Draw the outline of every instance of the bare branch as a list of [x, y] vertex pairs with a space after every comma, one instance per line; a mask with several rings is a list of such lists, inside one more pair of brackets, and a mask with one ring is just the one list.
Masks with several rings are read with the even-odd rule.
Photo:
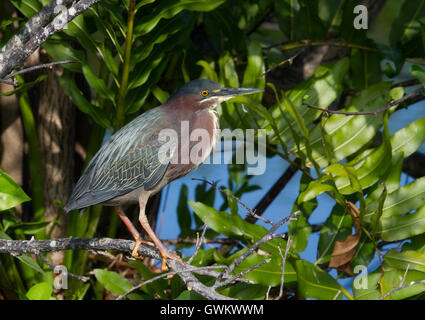
[[297, 57], [303, 52], [306, 50], [306, 47], [299, 49], [294, 55], [293, 55], [287, 59], [284, 60], [263, 72], [259, 77], [261, 77], [265, 75], [270, 72], [276, 68], [280, 67], [286, 64], [287, 63], [292, 64], [296, 57]]
[[68, 6], [76, 0], [51, 0], [47, 5], [43, 7], [40, 11], [30, 18], [25, 24], [6, 44], [2, 49], [1, 52], [6, 52], [12, 50], [14, 48], [22, 46], [22, 44], [26, 43], [34, 34], [40, 32], [43, 27], [48, 23], [57, 15], [58, 15], [60, 10], [57, 10], [62, 6]]
[[[21, 67], [26, 59], [43, 43], [52, 35], [64, 29], [67, 24], [76, 17], [101, 0], [81, 0], [74, 4], [65, 12], [55, 12], [53, 5], [58, 3], [48, 4], [49, 9], [39, 11], [46, 13], [43, 17], [43, 23], [36, 23], [37, 17], [34, 18], [33, 23], [35, 30], [35, 32], [31, 26], [31, 24], [25, 27], [18, 38], [13, 38], [8, 42], [0, 53], [0, 78], [4, 77], [14, 69]], [[41, 27], [46, 21], [51, 21], [46, 26]], [[56, 17], [52, 20], [51, 20], [54, 16]]]
[[229, 278], [224, 281], [218, 282], [215, 283], [214, 288], [217, 289], [226, 285], [231, 284], [235, 282], [239, 279], [240, 279], [245, 275], [263, 265], [271, 261], [269, 260], [271, 259], [266, 259], [262, 261], [248, 268], [249, 269], [244, 270], [237, 274]]
[[[204, 238], [201, 244], [212, 244], [231, 245], [235, 245], [239, 243], [239, 241], [234, 239], [228, 238], [216, 238], [210, 239]], [[161, 239], [161, 242], [168, 245], [185, 244], [197, 244], [197, 239], [192, 238], [188, 237], [183, 237], [185, 238], [165, 239]]]
[[[164, 273], [143, 282], [133, 287], [117, 297], [116, 300], [120, 300], [122, 299], [129, 294], [142, 287], [157, 280], [173, 275], [177, 274], [177, 272], [176, 271], [172, 271], [170, 272]], [[192, 271], [194, 272], [204, 270], [227, 268], [227, 266], [208, 266], [206, 267], [197, 267], [187, 268], [186, 271]]]
[[306, 47], [327, 46], [334, 47], [338, 47], [352, 49], [357, 49], [372, 52], [378, 52], [378, 50], [374, 48], [369, 47], [350, 43], [339, 42], [329, 41], [323, 41], [301, 40], [289, 40], [282, 42], [276, 43], [264, 48], [265, 50], [269, 50], [276, 47], [281, 47], [281, 50], [289, 50]]
[[409, 263], [408, 265], [405, 272], [401, 282], [399, 286], [386, 294], [378, 299], [379, 300], [383, 300], [385, 299], [394, 293], [403, 289], [419, 284], [425, 284], [425, 280], [413, 281], [406, 285], [404, 285], [407, 275], [410, 265]]
[[[85, 282], [89, 281], [90, 278], [89, 277], [77, 275], [69, 272], [67, 272], [67, 275], [71, 277], [75, 278], [83, 282]], [[44, 263], [54, 271], [56, 267], [56, 266], [51, 263], [50, 262], [43, 254], [39, 253], [38, 256], [42, 259]]]
[[285, 274], [285, 266], [288, 252], [291, 245], [292, 241], [288, 235], [287, 244], [284, 255], [283, 255], [280, 246], [279, 248], [279, 252], [281, 256], [282, 260], [282, 271], [280, 287], [279, 294], [275, 299], [276, 300], [280, 300], [283, 295], [284, 278]]
[[230, 264], [228, 269], [223, 271], [217, 278], [216, 284], [220, 282], [224, 276], [230, 275], [239, 264], [243, 261], [250, 255], [260, 246], [264, 243], [271, 240], [277, 236], [274, 233], [277, 229], [289, 220], [293, 219], [301, 213], [299, 210], [289, 216], [282, 219], [277, 223], [274, 224], [262, 238], [255, 243], [247, 250], [243, 254], [237, 258]]
[[199, 239], [199, 235], [197, 232], [197, 240], [194, 253], [192, 255], [189, 259], [187, 263], [190, 264], [191, 264], [193, 260], [196, 256], [197, 255], [200, 248], [205, 237], [206, 229], [207, 229], [207, 225], [205, 223], [204, 225], [201, 237]]
[[389, 103], [385, 106], [376, 110], [370, 111], [365, 111], [351, 112], [335, 110], [331, 110], [313, 105], [307, 102], [303, 102], [303, 104], [310, 108], [322, 111], [328, 114], [332, 114], [355, 115], [375, 115], [375, 116], [379, 113], [383, 112], [411, 98], [412, 98], [423, 95], [424, 90], [425, 89], [421, 88], [419, 89], [414, 91], [409, 94], [406, 95], [399, 99], [393, 101]]
[[73, 63], [77, 63], [79, 61], [73, 60], [64, 60], [60, 61], [56, 61], [48, 63], [36, 65], [31, 67], [20, 70], [21, 71], [14, 72], [5, 77], [3, 80], [6, 80], [16, 76], [22, 74], [36, 70], [44, 68], [50, 68], [53, 66], [63, 64]]
[[248, 211], [249, 215], [256, 219], [259, 219], [266, 223], [273, 225], [275, 224], [273, 222], [258, 215], [252, 210], [243, 202], [237, 197], [235, 196], [231, 193], [217, 186], [216, 184], [205, 179], [196, 178], [192, 178], [192, 180], [200, 181], [208, 184], [215, 188], [217, 190], [231, 197], [237, 201], [239, 203]]
[[[91, 239], [75, 238], [59, 238], [61, 239], [41, 240], [6, 240], [0, 239], [0, 253], [8, 253], [17, 256], [25, 253], [38, 254], [41, 252], [49, 252], [65, 250], [84, 250], [97, 251], [110, 250], [131, 253], [135, 244], [134, 241], [129, 240], [105, 238], [95, 238]], [[186, 264], [183, 264], [177, 261], [168, 259], [167, 264], [171, 270], [180, 276], [187, 286], [188, 290], [193, 290], [208, 299], [217, 300], [229, 300], [230, 298], [215, 292], [214, 288], [206, 286], [197, 279], [188, 269], [194, 268]], [[143, 244], [138, 247], [138, 255], [161, 260], [162, 256], [158, 250], [151, 246]]]

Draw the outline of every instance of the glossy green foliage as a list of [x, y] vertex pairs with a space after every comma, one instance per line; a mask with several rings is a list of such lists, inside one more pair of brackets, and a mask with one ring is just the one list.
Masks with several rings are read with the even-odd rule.
[[[299, 215], [285, 224], [285, 235], [263, 243], [234, 269], [233, 276], [266, 261], [243, 276], [245, 281], [219, 288], [218, 293], [238, 299], [263, 299], [283, 283], [285, 297], [315, 299], [378, 299], [404, 284], [425, 279], [425, 178], [416, 178], [405, 183], [401, 176], [405, 159], [415, 153], [425, 143], [425, 118], [418, 116], [407, 125], [390, 134], [391, 121], [398, 111], [411, 102], [389, 105], [413, 91], [397, 78], [403, 70], [403, 80], [415, 80], [416, 88], [424, 88], [425, 1], [387, 0], [367, 29], [356, 29], [354, 25], [356, 0], [280, 0], [208, 0], [136, 1], [134, 11], [130, 11], [129, 0], [103, 0], [95, 6], [69, 23], [66, 29], [56, 34], [43, 44], [43, 49], [55, 60], [74, 59], [79, 63], [66, 64], [60, 82], [78, 109], [93, 122], [87, 150], [86, 165], [97, 151], [106, 132], [113, 132], [142, 112], [161, 104], [182, 84], [196, 78], [208, 78], [230, 87], [252, 87], [265, 90], [260, 94], [235, 98], [217, 107], [222, 128], [239, 129], [266, 129], [267, 157], [277, 156], [296, 166], [302, 175], [291, 213], [299, 211]], [[194, 244], [186, 240], [198, 237], [206, 223], [205, 237], [209, 244], [201, 246], [191, 265], [200, 267], [231, 265], [267, 233], [271, 226], [248, 223], [245, 218], [247, 211], [234, 197], [244, 200], [254, 190], [268, 191], [273, 185], [256, 185], [253, 178], [247, 175], [245, 165], [229, 165], [229, 180], [217, 182], [225, 192], [198, 181], [194, 192], [185, 184], [178, 193], [177, 222], [180, 242], [174, 247], [178, 251], [193, 250]], [[0, 95], [19, 94], [31, 161], [31, 196], [36, 219], [23, 223], [16, 215], [16, 206], [31, 199], [7, 174], [0, 170], [0, 238], [22, 240], [29, 236], [49, 237], [47, 225], [43, 218], [43, 199], [40, 161], [37, 157], [36, 124], [25, 92], [45, 78], [41, 76], [30, 82], [21, 84], [14, 90]], [[140, 261], [131, 261], [125, 267], [111, 266], [90, 256], [87, 252], [70, 250], [65, 253], [64, 264], [74, 274], [90, 274], [92, 280], [85, 284], [70, 278], [66, 299], [106, 299], [122, 294], [136, 284], [158, 275]], [[0, 285], [14, 294], [7, 297], [27, 299], [57, 299], [56, 292], [52, 289], [53, 275], [45, 264], [26, 255], [0, 257]], [[91, 238], [100, 235], [117, 236], [118, 219], [110, 209], [94, 206], [81, 216], [76, 212], [70, 213], [67, 236]], [[308, 78], [283, 90], [279, 79], [292, 55], [305, 47], [310, 51], [328, 50], [324, 60]], [[202, 299], [200, 295], [187, 289], [180, 278], [175, 275], [148, 284], [128, 295], [126, 299]], [[329, 266], [349, 236], [359, 236], [353, 250], [348, 253], [348, 262], [337, 268], [335, 277]], [[395, 292], [385, 299], [424, 299], [425, 284], [419, 283]], [[22, 23], [42, 8], [41, 0], [10, 0], [26, 19], [17, 20]], [[329, 212], [322, 212], [322, 225], [310, 222], [320, 209], [320, 196], [332, 200]], [[352, 279], [352, 295], [340, 282], [341, 277]], [[205, 285], [213, 285], [216, 277], [196, 275]], [[369, 272], [365, 278], [355, 278], [359, 267], [366, 267]], [[15, 21], [9, 18], [0, 20], [0, 28], [5, 30]], [[364, 113], [355, 115], [333, 114], [332, 110]], [[308, 249], [316, 252], [312, 259], [303, 258]], [[388, 249], [383, 241], [396, 242], [396, 248]], [[379, 251], [381, 265], [372, 264]], [[280, 212], [274, 223], [291, 212]], [[301, 54], [294, 63], [307, 63]], [[329, 111], [310, 108], [308, 103]], [[317, 243], [311, 250], [313, 240], [318, 238]]]

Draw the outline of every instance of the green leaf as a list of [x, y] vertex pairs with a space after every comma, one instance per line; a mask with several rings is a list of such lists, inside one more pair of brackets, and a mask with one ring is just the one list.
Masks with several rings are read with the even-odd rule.
[[161, 19], [169, 19], [178, 14], [181, 10], [187, 9], [193, 11], [210, 11], [222, 4], [226, 0], [170, 0], [172, 1], [161, 2], [157, 5], [147, 17], [143, 17], [142, 21], [137, 24], [134, 29], [134, 33], [138, 35], [143, 35], [148, 33], [154, 29]]
[[20, 85], [15, 89], [10, 91], [4, 92], [0, 92], [0, 96], [9, 96], [11, 95], [20, 93], [25, 92], [31, 88], [36, 84], [44, 80], [44, 79], [48, 76], [44, 74], [37, 77], [36, 80], [30, 82], [26, 82]]
[[10, 25], [16, 21], [22, 21], [23, 19], [24, 18], [17, 17], [13, 17], [9, 19], [7, 19], [0, 21], [0, 29], [4, 30], [2, 31], [6, 30], [6, 27]]
[[90, 103], [81, 93], [76, 84], [75, 79], [73, 75], [67, 72], [66, 71], [60, 80], [61, 84], [65, 91], [67, 91], [71, 96], [73, 101], [81, 111], [88, 114], [92, 117], [95, 122], [104, 128], [108, 128], [111, 127], [111, 123], [105, 111], [102, 109]]
[[354, 192], [362, 192], [362, 186], [361, 186], [355, 171], [354, 168], [346, 164], [343, 164], [338, 163], [331, 165], [324, 169], [323, 172], [325, 173], [329, 173], [333, 175], [333, 177], [343, 177], [349, 180], [350, 185], [353, 189]]
[[424, 87], [425, 87], [425, 70], [416, 65], [411, 65], [410, 68], [410, 73], [414, 76], [418, 78]]
[[232, 4], [226, 1], [223, 5], [216, 9], [205, 14], [203, 18], [203, 28], [210, 44], [217, 52], [221, 52], [230, 51], [233, 56], [246, 52], [246, 37], [242, 30], [239, 28], [237, 18], [235, 20], [235, 15], [229, 14], [229, 10], [232, 10]]
[[40, 3], [38, 1], [34, 0], [11, 0], [11, 2], [18, 10], [22, 12], [25, 17], [29, 18], [33, 16], [35, 14], [39, 12], [39, 11], [42, 7]]
[[267, 292], [267, 287], [262, 285], [255, 284], [251, 284], [243, 283], [239, 282], [220, 291], [221, 294], [241, 300], [264, 300]]
[[[291, 211], [292, 213], [300, 210], [302, 214], [295, 219], [289, 221], [288, 229], [288, 233], [291, 238], [292, 246], [297, 252], [301, 252], [305, 250], [307, 246], [309, 237], [311, 233], [312, 229], [311, 225], [309, 224], [308, 220], [313, 211], [317, 208], [318, 203], [315, 197], [310, 200], [300, 203], [294, 203]], [[309, 182], [311, 179], [307, 175], [303, 174], [300, 181], [300, 194], [305, 191], [309, 186]]]
[[[265, 72], [265, 65], [264, 60], [262, 54], [262, 49], [260, 43], [256, 41], [252, 41], [248, 46], [248, 55], [247, 66], [244, 73], [242, 83], [242, 87], [247, 87], [263, 89], [265, 86], [265, 77], [260, 76]], [[262, 98], [262, 94], [260, 94], [253, 97], [256, 101], [260, 102]]]
[[309, 135], [309, 132], [306, 126], [303, 118], [301, 114], [298, 110], [294, 105], [291, 100], [289, 100], [283, 93], [283, 104], [285, 108], [291, 116], [295, 121], [299, 130], [300, 130], [304, 137], [308, 139]]
[[[383, 113], [376, 116], [362, 115], [350, 116], [339, 114], [335, 114], [328, 118], [324, 127], [328, 136], [327, 141], [334, 154], [334, 162], [339, 161], [359, 150], [371, 141], [383, 124]], [[345, 110], [350, 111], [371, 111], [385, 106], [388, 102], [388, 91], [392, 99], [399, 97], [401, 91], [390, 91], [390, 83], [379, 83], [364, 90], [355, 98], [351, 101], [350, 106]], [[317, 125], [310, 133], [310, 142], [314, 159], [320, 166], [328, 165], [327, 157], [322, 145], [322, 132]], [[306, 152], [305, 147], [299, 149], [304, 153]], [[312, 164], [306, 163], [310, 166]]]
[[[251, 280], [258, 284], [261, 284], [265, 286], [273, 286], [280, 285], [281, 281], [282, 273], [282, 260], [280, 255], [272, 257], [256, 254], [251, 254], [235, 269], [234, 274], [236, 274], [245, 270], [267, 259], [270, 259], [270, 261], [259, 267], [251, 271], [242, 278], [245, 278]], [[290, 262], [286, 260], [285, 267], [284, 282], [285, 286], [292, 285], [297, 279], [297, 275], [294, 268]], [[284, 252], [286, 248], [282, 248], [282, 252]]]
[[115, 96], [112, 90], [108, 88], [107, 87], [104, 79], [99, 78], [95, 76], [88, 64], [83, 64], [82, 69], [82, 71], [87, 81], [91, 88], [93, 88], [96, 92], [97, 93], [104, 98], [106, 98], [113, 102], [115, 101]]
[[325, 34], [325, 30], [318, 16], [318, 1], [311, 2], [303, 0], [292, 0], [290, 1], [277, 1], [276, 4], [275, 14], [276, 14], [280, 29], [289, 40], [309, 39], [314, 40], [323, 38]]
[[22, 202], [26, 202], [31, 200], [21, 188], [16, 183], [10, 176], [0, 169], [0, 211], [7, 210], [16, 206], [22, 203]]
[[45, 227], [50, 224], [50, 220], [45, 222], [28, 222], [20, 223], [10, 227], [10, 229], [17, 229], [22, 230], [23, 233], [27, 235], [32, 235], [37, 233], [41, 231], [45, 231]]
[[26, 294], [26, 297], [30, 300], [50, 300], [52, 292], [52, 284], [45, 282], [40, 282], [30, 288]]
[[404, 215], [400, 214], [391, 215], [389, 216], [381, 217], [380, 222], [380, 226], [379, 231], [381, 235], [382, 240], [387, 241], [396, 241], [409, 238], [417, 235], [425, 233], [425, 206], [422, 206], [417, 212]]
[[174, 299], [177, 300], [205, 300], [205, 298], [199, 294], [193, 291], [185, 290], [179, 296]]
[[[411, 183], [402, 187], [387, 195], [384, 205], [381, 219], [389, 219], [398, 215], [401, 215], [411, 211], [417, 209], [425, 204], [425, 177], [417, 179]], [[376, 212], [379, 206], [379, 200], [374, 200], [366, 206], [366, 212], [364, 216], [365, 221], [369, 221]]]
[[150, 75], [155, 68], [159, 66], [164, 59], [164, 53], [159, 51], [159, 50], [155, 49], [151, 55], [146, 59], [136, 65], [130, 75], [128, 89], [133, 89], [139, 87], [148, 81]]
[[[29, 254], [21, 254], [23, 255], [16, 256], [16, 258], [34, 270], [43, 274], [45, 273], [43, 269], [35, 262]], [[0, 230], [0, 239], [11, 240], [13, 240], [7, 234]]]
[[[113, 293], [118, 295], [122, 294], [133, 287], [130, 281], [126, 279], [122, 276], [115, 272], [101, 269], [94, 269], [93, 272], [97, 280], [109, 291]], [[133, 293], [127, 296], [131, 299], [138, 298], [142, 297], [138, 294]]]
[[[258, 225], [254, 225], [245, 221], [238, 215], [231, 215], [221, 211], [218, 211], [211, 207], [199, 202], [189, 201], [189, 204], [193, 209], [197, 216], [213, 230], [226, 236], [246, 241], [252, 244], [261, 239], [268, 231], [263, 227]], [[278, 247], [282, 248], [286, 248], [286, 242], [282, 239], [274, 239], [261, 245], [260, 248], [274, 255], [280, 256]]]
[[[352, 49], [351, 54], [351, 62], [350, 66], [351, 70], [351, 87], [359, 90], [368, 88], [373, 85], [381, 81], [382, 75], [381, 67], [380, 66], [381, 60], [378, 52], [372, 52], [364, 50], [358, 49]], [[377, 47], [373, 40], [367, 38], [363, 41], [363, 45], [370, 48], [377, 50]]]
[[345, 239], [348, 235], [352, 234], [352, 220], [350, 214], [342, 207], [338, 205], [335, 205], [331, 213], [327, 219], [324, 225], [321, 229], [319, 234], [318, 251], [318, 255], [317, 259], [316, 264], [322, 264], [330, 261], [331, 256], [336, 241]]
[[319, 195], [325, 192], [330, 192], [335, 191], [335, 187], [331, 184], [327, 183], [331, 178], [329, 176], [325, 175], [318, 180], [314, 180], [309, 183], [307, 188], [303, 191], [300, 194], [297, 201], [298, 203], [299, 204], [303, 202], [309, 201], [316, 198]]
[[[155, 295], [159, 295], [161, 298], [165, 299], [166, 297], [165, 293], [168, 287], [168, 283], [166, 279], [159, 279], [155, 281], [142, 287], [141, 290], [147, 292], [152, 296], [150, 297], [155, 297]], [[148, 267], [143, 264], [143, 262], [139, 261], [130, 261], [129, 264], [135, 267], [144, 281], [149, 280], [155, 276], [158, 275], [151, 272]]]
[[409, 265], [409, 270], [413, 270], [420, 271], [425, 273], [425, 253], [418, 252], [414, 251], [408, 251], [398, 252], [393, 250], [389, 250], [387, 254], [384, 257], [384, 261], [389, 265], [397, 269], [406, 270]]
[[[353, 292], [356, 300], [375, 300], [387, 293], [399, 287], [405, 274], [405, 270], [386, 270], [383, 275], [380, 269], [377, 271], [367, 275], [367, 284], [366, 288], [353, 286]], [[425, 284], [419, 284], [397, 291], [391, 295], [388, 299], [395, 300], [400, 300], [408, 298], [418, 294], [425, 290]], [[405, 283], [406, 284], [416, 281], [423, 280], [425, 277], [424, 273], [412, 270], [406, 274]], [[384, 282], [387, 286], [385, 292], [381, 292], [381, 289], [379, 285], [380, 282]]]
[[57, 61], [64, 60], [76, 60], [81, 63], [71, 63], [62, 65], [64, 68], [72, 71], [81, 72], [81, 65], [85, 60], [85, 55], [83, 51], [72, 48], [71, 44], [65, 42], [61, 42], [53, 40], [47, 40], [43, 45], [43, 47], [52, 58]]
[[163, 45], [163, 50], [170, 49], [169, 45], [176, 37], [171, 38], [169, 37], [181, 31], [187, 32], [191, 30], [196, 15], [189, 12], [182, 12], [172, 19], [167, 20], [163, 20], [156, 26], [154, 30], [143, 37], [144, 41], [139, 47], [133, 48], [131, 60], [132, 64], [137, 63], [145, 59], [151, 55], [152, 51], [156, 45], [166, 42], [164, 46]]
[[325, 300], [342, 299], [344, 294], [350, 297], [350, 296], [342, 286], [333, 278], [327, 273], [318, 267], [304, 260], [296, 260], [296, 268], [298, 279], [298, 289], [300, 294], [305, 297]]
[[412, 47], [416, 46], [420, 46], [421, 44], [414, 41], [420, 33], [421, 28], [419, 20], [425, 16], [425, 0], [419, 0], [413, 6], [413, 3], [409, 1], [404, 1], [402, 6], [396, 19], [391, 25], [390, 38], [390, 44], [394, 46], [396, 45], [400, 46], [402, 45], [406, 48], [410, 45], [409, 51], [413, 49]]
[[217, 82], [218, 81], [218, 77], [216, 72], [215, 72], [213, 68], [215, 66], [211, 66], [208, 62], [203, 60], [199, 60], [196, 64], [200, 66], [207, 72], [208, 76], [209, 79]]
[[[302, 102], [306, 102], [326, 108], [339, 96], [342, 86], [342, 82], [348, 70], [349, 64], [349, 60], [345, 58], [333, 64], [327, 65], [322, 65], [316, 68], [313, 76], [308, 80], [303, 82], [285, 93], [287, 97], [299, 111], [300, 114], [303, 119], [306, 126], [311, 126], [314, 120], [322, 114], [322, 112], [306, 107]], [[284, 141], [290, 141], [292, 138], [291, 128], [296, 128], [295, 120], [290, 119], [288, 123], [288, 117], [283, 117], [285, 110], [283, 103], [278, 103], [270, 108], [270, 112], [276, 123], [275, 136], [270, 137], [272, 142], [279, 138]], [[265, 129], [271, 129], [272, 122], [269, 120], [261, 127]], [[317, 136], [321, 142], [321, 133], [319, 129]]]
[[405, 127], [397, 131], [391, 138], [391, 142], [392, 150], [393, 154], [397, 152], [403, 152], [404, 157], [408, 157], [418, 149], [425, 141], [425, 117], [415, 120]]

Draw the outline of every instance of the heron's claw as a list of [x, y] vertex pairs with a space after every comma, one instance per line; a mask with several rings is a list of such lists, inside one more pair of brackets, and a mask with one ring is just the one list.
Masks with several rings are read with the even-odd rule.
[[161, 271], [167, 271], [168, 269], [168, 268], [166, 264], [166, 260], [168, 259], [176, 261], [182, 264], [183, 264], [183, 260], [174, 252], [170, 252], [166, 251], [167, 252], [161, 252], [162, 258]]

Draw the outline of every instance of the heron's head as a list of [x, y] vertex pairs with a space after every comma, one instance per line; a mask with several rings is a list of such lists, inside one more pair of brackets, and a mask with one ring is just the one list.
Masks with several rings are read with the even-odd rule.
[[212, 108], [225, 101], [237, 96], [251, 94], [260, 92], [263, 90], [252, 88], [225, 88], [215, 81], [204, 79], [197, 79], [187, 83], [177, 90], [177, 92], [172, 95], [168, 101], [171, 101], [178, 98], [182, 98], [187, 101], [186, 99], [196, 104], [197, 107], [202, 108]]

